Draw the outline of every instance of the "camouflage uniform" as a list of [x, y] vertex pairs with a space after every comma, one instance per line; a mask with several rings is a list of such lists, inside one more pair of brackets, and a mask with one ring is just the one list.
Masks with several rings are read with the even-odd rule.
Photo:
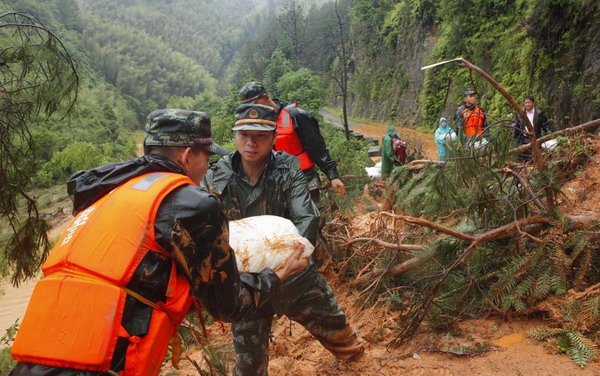
[[[254, 315], [248, 316], [232, 324], [233, 340], [236, 353], [236, 364], [233, 375], [266, 375], [268, 367], [268, 340], [274, 314], [285, 315], [304, 326], [327, 349], [340, 359], [348, 359], [362, 353], [363, 347], [355, 332], [348, 323], [344, 313], [337, 303], [332, 290], [311, 261], [306, 270], [285, 281], [280, 292]], [[220, 200], [229, 219], [238, 219], [258, 215], [274, 215], [288, 218], [295, 224], [301, 234], [314, 244], [316, 240], [319, 212], [310, 197], [307, 184], [299, 165], [299, 159], [284, 152], [272, 152], [264, 171], [257, 183], [253, 185], [243, 172], [239, 153], [235, 152], [220, 159], [208, 172], [202, 185], [212, 194]]]

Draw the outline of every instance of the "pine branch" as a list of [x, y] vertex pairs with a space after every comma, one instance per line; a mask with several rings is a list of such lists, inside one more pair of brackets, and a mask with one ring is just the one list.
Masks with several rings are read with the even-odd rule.
[[421, 218], [390, 213], [388, 212], [382, 212], [379, 214], [400, 219], [406, 222], [415, 224], [431, 228], [435, 230], [452, 236], [459, 239], [472, 242], [476, 240], [476, 236], [460, 232], [453, 229]]
[[421, 245], [405, 244], [398, 244], [386, 242], [376, 238], [362, 237], [354, 238], [343, 244], [342, 247], [347, 247], [359, 242], [372, 242], [386, 248], [401, 250], [408, 250], [412, 251], [417, 250], [422, 250], [425, 248]]

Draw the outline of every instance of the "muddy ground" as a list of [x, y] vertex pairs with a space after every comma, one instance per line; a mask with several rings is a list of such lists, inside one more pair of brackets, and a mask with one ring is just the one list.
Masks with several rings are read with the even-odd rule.
[[[362, 307], [357, 298], [358, 292], [350, 287], [349, 283], [342, 283], [331, 270], [326, 275], [349, 319], [366, 344], [366, 351], [363, 357], [355, 362], [338, 361], [329, 353], [302, 327], [284, 317], [278, 319], [274, 324], [270, 353], [269, 374], [286, 376], [307, 375], [487, 375], [509, 376], [542, 375], [579, 375], [583, 376], [600, 375], [600, 360], [597, 358], [583, 370], [564, 354], [558, 352], [557, 345], [527, 338], [526, 331], [531, 328], [545, 325], [542, 317], [490, 317], [459, 322], [460, 331], [451, 333], [432, 331], [424, 324], [408, 344], [398, 349], [387, 345], [396, 337], [399, 326], [398, 313], [391, 311], [384, 300], [371, 307]], [[597, 213], [600, 205], [600, 143], [596, 142], [596, 153], [587, 166], [577, 177], [566, 185], [564, 190], [568, 199], [561, 205], [570, 213]], [[232, 367], [233, 355], [228, 324], [224, 333], [219, 325], [211, 325], [210, 343], [221, 351], [221, 357], [226, 360], [227, 367]], [[162, 375], [194, 375], [199, 374], [185, 356], [195, 360], [199, 366], [207, 368], [202, 352], [195, 347], [185, 351], [180, 370], [175, 370], [169, 363], [164, 367]], [[435, 158], [437, 151], [432, 134], [422, 133], [411, 129], [407, 134], [424, 143], [426, 156]], [[386, 129], [380, 124], [356, 124], [351, 128], [367, 136], [381, 137]], [[374, 220], [376, 212], [359, 212], [354, 221], [358, 228]]]
[[[555, 344], [540, 342], [527, 338], [526, 331], [534, 327], [545, 325], [541, 317], [532, 318], [512, 317], [490, 317], [459, 322], [459, 330], [450, 333], [433, 331], [425, 323], [408, 344], [398, 348], [388, 345], [396, 336], [399, 328], [398, 313], [390, 310], [386, 301], [380, 301], [373, 306], [364, 306], [357, 297], [358, 292], [339, 280], [333, 271], [324, 273], [336, 293], [339, 302], [346, 312], [353, 327], [358, 331], [366, 346], [365, 354], [357, 362], [338, 361], [326, 350], [301, 326], [283, 317], [274, 322], [270, 352], [269, 374], [285, 376], [307, 375], [457, 375], [495, 375], [500, 376], [523, 375], [600, 375], [600, 363], [597, 359], [585, 369], [578, 368], [566, 355], [559, 353]], [[230, 370], [234, 361], [228, 325], [213, 324], [209, 327], [210, 335], [208, 342], [220, 351], [220, 357]], [[179, 370], [175, 370], [169, 362], [160, 375], [167, 376], [199, 374], [187, 356], [204, 369], [208, 368], [203, 352], [195, 346], [184, 351]], [[355, 218], [358, 227], [375, 218], [375, 213], [366, 213]]]

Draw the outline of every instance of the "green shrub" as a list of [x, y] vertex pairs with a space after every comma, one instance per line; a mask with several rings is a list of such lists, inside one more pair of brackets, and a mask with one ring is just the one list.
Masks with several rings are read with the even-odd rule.
[[314, 114], [323, 106], [323, 101], [325, 94], [320, 78], [309, 69], [305, 68], [284, 74], [278, 81], [276, 86], [281, 100], [288, 102], [297, 102], [301, 107]]

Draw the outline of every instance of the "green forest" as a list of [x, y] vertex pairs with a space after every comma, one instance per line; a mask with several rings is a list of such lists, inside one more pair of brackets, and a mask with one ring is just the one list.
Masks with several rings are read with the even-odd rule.
[[[213, 138], [232, 152], [234, 112], [239, 103], [238, 91], [246, 81], [261, 81], [273, 97], [298, 104], [319, 118], [322, 134], [342, 176], [360, 177], [350, 184], [346, 202], [331, 198], [327, 205], [344, 211], [352, 206], [351, 200], [367, 191], [364, 168], [373, 164], [366, 155], [370, 143], [351, 138], [325, 121], [319, 110], [341, 113], [345, 103], [350, 118], [433, 132], [440, 117], [453, 118], [455, 108], [461, 104], [465, 87], [478, 92], [479, 102], [491, 122], [509, 121], [515, 114], [509, 102], [482, 77], [455, 63], [422, 70], [424, 66], [461, 57], [490, 73], [519, 103], [527, 95], [535, 95], [536, 103], [548, 116], [554, 132], [600, 118], [600, 3], [596, 0], [98, 0], [0, 0], [0, 101], [2, 114], [0, 134], [2, 154], [15, 156], [0, 163], [2, 176], [0, 249], [0, 276], [18, 282], [34, 275], [49, 245], [41, 236], [29, 240], [24, 233], [45, 233], [48, 228], [44, 221], [32, 221], [36, 198], [57, 195], [66, 201], [65, 180], [76, 171], [136, 157], [147, 114], [158, 108], [181, 108], [207, 112], [212, 118]], [[479, 255], [468, 272], [449, 275], [451, 283], [490, 287], [488, 296], [475, 288], [459, 296], [448, 285], [440, 290], [446, 299], [436, 302], [434, 313], [452, 312], [456, 316], [481, 314], [494, 309], [525, 311], [553, 294], [564, 295], [571, 288], [584, 288], [597, 279], [598, 259], [591, 254], [598, 241], [587, 237], [598, 226], [575, 227], [550, 202], [561, 195], [559, 186], [579, 173], [592, 152], [590, 144], [561, 140], [564, 149], [547, 154], [549, 169], [529, 173], [530, 187], [517, 189], [514, 180], [504, 179], [506, 165], [513, 166], [512, 142], [499, 130], [487, 153], [457, 154], [463, 160], [444, 168], [431, 164], [418, 171], [397, 168], [387, 183], [397, 195], [381, 193], [385, 188], [370, 186], [393, 205], [412, 215], [449, 219], [447, 224], [465, 233], [481, 233], [539, 212], [552, 216], [557, 232], [534, 244], [526, 238], [496, 240]], [[379, 277], [373, 291], [385, 291], [390, 304], [400, 306], [406, 297], [393, 281], [383, 286], [389, 275], [348, 271], [374, 265], [345, 258], [340, 275], [354, 281], [354, 287]], [[565, 333], [583, 342], [579, 350], [592, 348], [584, 337], [600, 324], [600, 301], [596, 293], [585, 318], [575, 317]], [[442, 255], [438, 266], [451, 267], [467, 242], [445, 240], [430, 244], [429, 255]], [[490, 264], [486, 257], [502, 247], [513, 250]], [[391, 241], [395, 240], [381, 219], [372, 225]], [[530, 195], [531, 189], [549, 200], [534, 207]], [[28, 21], [42, 27], [34, 33], [21, 31]], [[462, 306], [465, 301], [482, 304], [467, 314]], [[416, 327], [422, 321], [420, 310], [410, 306]], [[581, 354], [578, 365], [586, 365], [595, 355]], [[576, 326], [591, 316], [596, 321], [589, 327]], [[410, 293], [416, 296], [425, 292], [425, 282]], [[49, 85], [42, 78], [53, 75], [58, 78]], [[516, 255], [522, 248], [532, 250], [528, 256]], [[26, 89], [13, 90], [17, 78]], [[552, 335], [539, 330], [536, 335], [541, 339]], [[9, 249], [29, 249], [22, 254], [11, 253]], [[437, 276], [441, 271], [432, 267], [425, 270]], [[428, 230], [418, 234], [425, 239], [432, 234]]]
[[[70, 116], [60, 120], [56, 117], [37, 121], [31, 128], [37, 146], [35, 183], [43, 185], [58, 183], [75, 170], [130, 156], [135, 152], [131, 132], [142, 127], [146, 114], [159, 107], [187, 107], [206, 111], [214, 117], [218, 128], [226, 128], [235, 103], [236, 90], [250, 79], [261, 80], [274, 96], [293, 101], [314, 112], [325, 105], [336, 108], [341, 102], [340, 78], [343, 65], [347, 66], [348, 109], [351, 116], [389, 122], [399, 125], [434, 129], [440, 116], [449, 116], [460, 101], [463, 87], [475, 87], [480, 94], [482, 105], [491, 116], [502, 118], [511, 112], [508, 103], [484, 81], [455, 66], [446, 66], [426, 71], [419, 70], [423, 65], [460, 56], [476, 64], [494, 76], [513, 96], [535, 95], [538, 103], [551, 117], [555, 130], [600, 117], [599, 34], [598, 3], [592, 0], [570, 1], [549, 0], [531, 1], [490, 0], [486, 1], [434, 0], [245, 1], [241, 0], [211, 1], [174, 0], [170, 1], [131, 0], [123, 1], [52, 0], [46, 1], [12, 0], [0, 2], [0, 12], [17, 11], [31, 14], [56, 34], [76, 61], [81, 79], [79, 98]], [[229, 134], [227, 128], [216, 130], [222, 143]]]

